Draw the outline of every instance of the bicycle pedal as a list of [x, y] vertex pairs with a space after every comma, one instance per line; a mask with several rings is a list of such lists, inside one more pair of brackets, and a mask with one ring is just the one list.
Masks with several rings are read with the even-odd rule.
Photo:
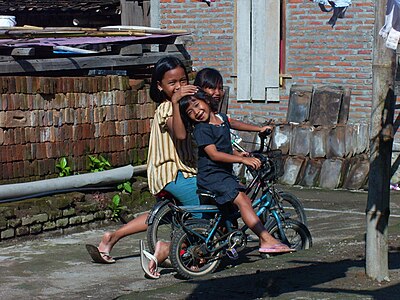
[[237, 249], [232, 248], [231, 249], [227, 249], [226, 253], [229, 258], [233, 260], [239, 259], [238, 258], [238, 254], [236, 250]]

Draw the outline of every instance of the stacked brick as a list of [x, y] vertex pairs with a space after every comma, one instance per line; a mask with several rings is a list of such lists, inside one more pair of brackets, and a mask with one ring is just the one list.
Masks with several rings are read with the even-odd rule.
[[11, 76], [9, 77], [0, 77], [0, 184], [37, 180], [56, 176], [56, 163], [62, 157], [66, 157], [73, 172], [86, 172], [88, 159], [88, 155], [103, 155], [114, 167], [129, 164], [142, 164], [146, 158], [150, 128], [150, 121], [154, 113], [155, 105], [148, 96], [148, 87], [144, 85], [144, 81], [133, 81], [124, 76], [70, 77], [45, 77]]

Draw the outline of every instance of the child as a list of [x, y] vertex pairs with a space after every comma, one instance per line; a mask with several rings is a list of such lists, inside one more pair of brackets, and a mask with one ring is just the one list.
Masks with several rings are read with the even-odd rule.
[[215, 193], [217, 204], [221, 205], [232, 203], [238, 207], [244, 222], [260, 239], [260, 245], [259, 252], [271, 254], [284, 253], [296, 251], [272, 237], [264, 227], [252, 207], [250, 198], [244, 192], [244, 187], [240, 185], [233, 173], [232, 166], [233, 163], [242, 163], [253, 168], [257, 169], [261, 166], [261, 162], [257, 158], [240, 155], [234, 155], [230, 138], [230, 122], [225, 114], [215, 114], [210, 104], [213, 100], [206, 92], [199, 90], [196, 94], [183, 97], [180, 101], [180, 111], [184, 122], [189, 131], [194, 125], [193, 134], [198, 147], [198, 170], [197, 183], [200, 188], [206, 189]]
[[[188, 75], [184, 64], [177, 58], [169, 56], [161, 59], [156, 63], [152, 76], [150, 88], [150, 95], [153, 101], [160, 103], [154, 114], [151, 130], [147, 163], [148, 182], [151, 193], [156, 194], [163, 190], [170, 192], [183, 205], [199, 205], [199, 200], [197, 195], [196, 174], [196, 156], [194, 152], [191, 138], [187, 134], [179, 112], [179, 101], [183, 96], [192, 95], [197, 91], [196, 87], [188, 84]], [[98, 247], [91, 245], [85, 246], [94, 261], [100, 263], [114, 263], [115, 261], [109, 254], [114, 246], [120, 239], [132, 234], [144, 231], [148, 228], [146, 222], [148, 212], [139, 216], [115, 231], [105, 233]], [[142, 260], [142, 266], [147, 275], [152, 278], [158, 278], [157, 263], [165, 260], [169, 252], [169, 244], [160, 242], [156, 246], [154, 256], [145, 255], [140, 257], [150, 260], [148, 264]], [[141, 254], [148, 253], [141, 250]]]
[[[224, 96], [223, 81], [222, 76], [218, 70], [211, 68], [204, 68], [198, 72], [194, 81], [194, 85], [199, 87], [213, 98], [214, 101], [210, 103], [212, 108], [213, 108], [214, 112], [219, 112], [221, 105], [221, 101]], [[233, 119], [229, 119], [230, 124], [230, 128], [236, 130], [241, 131], [264, 132], [267, 130], [272, 130], [272, 126], [263, 126], [261, 127], [245, 123], [238, 120]], [[267, 123], [271, 123], [270, 121]]]

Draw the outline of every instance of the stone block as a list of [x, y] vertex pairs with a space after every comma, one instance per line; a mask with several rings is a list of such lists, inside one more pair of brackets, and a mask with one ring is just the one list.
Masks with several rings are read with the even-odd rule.
[[365, 123], [360, 123], [359, 125], [358, 123], [357, 136], [357, 154], [363, 153], [368, 151], [369, 147], [369, 124]]
[[27, 226], [24, 226], [16, 228], [16, 236], [24, 236], [29, 234], [30, 232], [29, 227]]
[[332, 129], [329, 133], [327, 144], [327, 153], [326, 158], [344, 157], [346, 152], [345, 149], [345, 141], [346, 127], [344, 126], [338, 126], [334, 128], [332, 128]]
[[310, 112], [312, 96], [313, 88], [312, 86], [304, 85], [292, 85], [290, 91], [288, 108], [287, 117], [287, 122], [302, 123], [308, 120]]
[[66, 208], [68, 209], [64, 209], [62, 212], [62, 216], [67, 217], [67, 216], [71, 216], [76, 214], [75, 208]]
[[338, 124], [346, 124], [348, 120], [349, 114], [350, 103], [351, 97], [351, 89], [347, 87], [343, 87], [343, 94], [340, 108], [338, 120]]
[[303, 175], [301, 179], [299, 184], [303, 186], [312, 187], [318, 186], [318, 182], [321, 171], [323, 160], [321, 159], [311, 159], [309, 160], [308, 160], [304, 169]]
[[5, 230], [7, 227], [8, 223], [7, 219], [4, 216], [0, 216], [0, 230]]
[[82, 223], [88, 223], [94, 220], [94, 216], [93, 214], [90, 214], [82, 216]]
[[345, 152], [347, 157], [350, 157], [356, 154], [357, 150], [357, 126], [356, 126], [353, 124], [347, 124], [346, 126], [345, 139]]
[[80, 216], [76, 216], [69, 218], [69, 224], [72, 225], [78, 225], [82, 223], [82, 217]]
[[360, 189], [364, 186], [367, 181], [369, 173], [369, 166], [370, 168], [369, 160], [359, 160], [357, 163], [352, 166], [347, 176], [344, 181], [343, 188], [349, 189], [352, 190], [356, 190]]
[[56, 224], [57, 228], [62, 228], [67, 227], [69, 223], [69, 219], [67, 218], [64, 218], [56, 220]]
[[272, 134], [272, 136], [271, 145], [272, 149], [280, 149], [284, 155], [289, 153], [290, 143], [292, 135], [292, 126], [287, 124], [286, 125], [282, 125], [276, 126]]
[[43, 224], [43, 231], [45, 231], [52, 230], [56, 228], [56, 222], [54, 221], [49, 221]]
[[40, 213], [42, 214], [34, 215], [33, 217], [37, 223], [43, 223], [47, 221], [48, 221], [48, 215], [45, 213]]
[[342, 169], [343, 163], [343, 159], [341, 158], [336, 158], [332, 159], [326, 159], [323, 163], [321, 168], [321, 172], [319, 180], [319, 185], [321, 188], [334, 189], [339, 187], [342, 179], [343, 167]]
[[290, 156], [286, 159], [284, 169], [284, 174], [283, 176], [279, 178], [279, 181], [285, 184], [292, 185], [296, 184], [298, 181], [299, 173], [300, 173], [304, 163], [305, 157], [300, 157]]
[[322, 86], [314, 88], [312, 100], [309, 120], [311, 125], [328, 125], [332, 126], [337, 124], [339, 115], [343, 92], [341, 88], [330, 86]]
[[104, 219], [105, 217], [105, 212], [103, 211], [98, 211], [94, 213], [94, 219], [98, 220], [100, 219]]
[[311, 138], [314, 127], [306, 125], [301, 125], [303, 126], [294, 126], [292, 130], [292, 134], [291, 138], [289, 154], [292, 155], [304, 156], [308, 156], [310, 149]]
[[30, 234], [38, 234], [42, 232], [43, 231], [42, 228], [42, 224], [34, 224], [30, 226]]
[[5, 239], [13, 238], [15, 235], [15, 230], [12, 228], [8, 229], [7, 229], [1, 232], [1, 236], [0, 234], [2, 240]]
[[[18, 227], [22, 225], [22, 220], [20, 219], [12, 219], [8, 220], [8, 226], [14, 228]], [[0, 225], [1, 227], [1, 223]]]
[[310, 146], [310, 157], [313, 158], [322, 158], [326, 157], [327, 147], [327, 142], [330, 130], [330, 128], [322, 126], [318, 126], [320, 127], [315, 128], [311, 135]]

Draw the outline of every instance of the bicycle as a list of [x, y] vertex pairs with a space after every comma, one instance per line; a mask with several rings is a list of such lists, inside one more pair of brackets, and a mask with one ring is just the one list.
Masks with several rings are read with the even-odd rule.
[[[203, 276], [212, 272], [218, 267], [223, 257], [227, 256], [232, 259], [238, 259], [238, 252], [247, 245], [247, 237], [245, 233], [248, 228], [245, 224], [240, 228], [236, 225], [241, 213], [236, 211], [229, 214], [223, 213], [216, 205], [184, 206], [179, 206], [169, 203], [168, 205], [172, 212], [172, 221], [176, 228], [173, 234], [170, 250], [170, 258], [172, 265], [183, 278], [189, 279]], [[307, 227], [298, 221], [288, 218], [280, 207], [277, 201], [270, 192], [265, 192], [251, 203], [258, 217], [264, 214], [268, 216], [266, 229], [277, 239], [296, 250], [309, 249], [312, 245], [312, 237]], [[192, 213], [214, 214], [212, 218], [208, 220], [190, 218]], [[212, 200], [216, 196], [208, 191], [200, 190], [199, 194], [202, 200]], [[256, 172], [261, 174], [270, 168], [267, 157], [262, 162], [262, 168]]]
[[[306, 215], [302, 203], [295, 195], [279, 190], [275, 185], [276, 179], [283, 174], [283, 169], [282, 154], [280, 150], [271, 150], [269, 145], [267, 145], [267, 156], [269, 152], [269, 169], [265, 169], [264, 172], [255, 172], [250, 170], [253, 174], [253, 178], [246, 188], [246, 192], [253, 202], [260, 193], [269, 193], [277, 200], [277, 204], [280, 209], [285, 212], [286, 216], [296, 220], [307, 225]], [[147, 240], [148, 246], [151, 252], [155, 252], [155, 246], [158, 240], [170, 241], [172, 237], [172, 233], [179, 225], [173, 222], [171, 209], [168, 204], [172, 202], [173, 204], [178, 205], [177, 201], [168, 193], [162, 192], [156, 204], [152, 209], [146, 222], [148, 224], [147, 235]], [[252, 152], [253, 155], [259, 155], [264, 150], [266, 138], [270, 132], [260, 136], [261, 140], [260, 146], [258, 150]], [[237, 141], [232, 141], [234, 147], [242, 151], [245, 151]], [[263, 214], [260, 219], [267, 228], [267, 215]]]

